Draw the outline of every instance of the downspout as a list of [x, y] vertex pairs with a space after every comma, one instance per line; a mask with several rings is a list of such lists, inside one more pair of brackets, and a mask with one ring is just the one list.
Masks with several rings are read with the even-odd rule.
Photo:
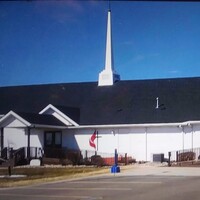
[[191, 127], [191, 147], [193, 153], [193, 131], [194, 133], [193, 129], [193, 125], [189, 123], [188, 126], [189, 127]]
[[184, 153], [184, 135], [185, 137], [184, 127], [180, 125], [180, 127], [182, 131], [182, 149]]
[[193, 153], [193, 136], [194, 130], [193, 129], [193, 125], [191, 125], [192, 132], [191, 137], [192, 137], [191, 140], [192, 151]]
[[146, 163], [147, 161], [147, 147], [148, 143], [147, 138], [147, 127], [145, 127], [145, 151]]

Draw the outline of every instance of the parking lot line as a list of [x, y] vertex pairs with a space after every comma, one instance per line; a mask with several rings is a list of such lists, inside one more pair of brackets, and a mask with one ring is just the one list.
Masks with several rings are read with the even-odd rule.
[[108, 192], [108, 190], [115, 191], [113, 190], [120, 191], [128, 191], [133, 189], [131, 188], [107, 188], [109, 187], [103, 188], [98, 187], [92, 188], [91, 187], [85, 188], [79, 188], [75, 187], [71, 188], [73, 187], [68, 188], [70, 187], [59, 188], [61, 187], [57, 188], [51, 188], [53, 187], [49, 188], [50, 187], [46, 188], [41, 188], [42, 187], [38, 188], [26, 188], [29, 190], [77, 190], [75, 191], [80, 190], [78, 191], [83, 190], [87, 190], [85, 191], [92, 190], [103, 190], [103, 191], [107, 190]]
[[162, 184], [162, 182], [160, 181], [83, 181], [79, 182], [72, 182], [70, 183], [81, 184], [91, 184], [89, 183], [94, 184]]
[[9, 194], [3, 193], [5, 194], [0, 194], [0, 198], [1, 196], [4, 197], [25, 197], [29, 198], [27, 197], [42, 198], [63, 198], [68, 199], [66, 198], [77, 199], [89, 199], [100, 200], [104, 199], [102, 197], [98, 197], [86, 196], [75, 196], [71, 195], [73, 196], [63, 195], [38, 195], [34, 194], [34, 195], [29, 194], [31, 195], [27, 194]]

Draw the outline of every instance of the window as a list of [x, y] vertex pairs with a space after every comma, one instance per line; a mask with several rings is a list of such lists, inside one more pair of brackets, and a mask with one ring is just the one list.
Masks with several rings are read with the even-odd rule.
[[51, 146], [53, 141], [53, 134], [51, 132], [47, 132], [46, 134], [45, 141], [46, 146]]
[[62, 146], [62, 134], [61, 132], [49, 131], [47, 132], [45, 132], [45, 137], [44, 139], [45, 147], [52, 147], [56, 148], [54, 147], [58, 148]]
[[61, 132], [56, 132], [55, 135], [55, 143], [56, 147], [57, 145], [61, 145], [62, 141], [62, 137]]

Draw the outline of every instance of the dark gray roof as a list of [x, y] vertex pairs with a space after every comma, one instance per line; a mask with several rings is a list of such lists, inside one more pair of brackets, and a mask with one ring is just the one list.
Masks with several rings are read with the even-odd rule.
[[59, 106], [53, 105], [64, 114], [68, 116], [68, 117], [74, 121], [79, 124], [80, 122], [80, 109], [78, 108], [73, 107]]
[[[5, 87], [0, 87], [0, 114], [6, 113], [10, 110], [14, 110], [26, 112], [33, 112], [38, 113], [49, 104], [56, 105], [55, 107], [59, 108], [74, 107], [71, 111], [71, 116], [75, 116], [76, 119], [79, 114], [78, 119], [80, 125], [123, 124], [156, 123], [181, 122], [191, 120], [200, 120], [200, 78], [178, 78], [176, 79], [137, 80], [133, 81], [120, 81], [111, 86], [98, 87], [97, 82], [85, 83], [70, 83], [58, 84], [36, 85], [27, 86]], [[159, 105], [163, 104], [159, 109], [155, 109], [156, 105], [156, 97], [159, 97]]]
[[42, 115], [34, 113], [27, 113], [21, 112], [17, 112], [18, 115], [33, 125], [41, 125], [58, 126], [64, 126], [62, 127], [67, 126], [61, 122], [53, 116], [51, 115], [44, 115], [44, 114]]

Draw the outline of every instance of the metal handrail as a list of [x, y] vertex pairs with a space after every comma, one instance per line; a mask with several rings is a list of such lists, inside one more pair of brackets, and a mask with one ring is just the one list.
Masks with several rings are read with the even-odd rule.
[[6, 160], [7, 158], [8, 160], [8, 148], [6, 147], [2, 149], [1, 152], [1, 157], [0, 155], [1, 158]]
[[195, 161], [199, 161], [200, 159], [200, 148], [192, 148], [190, 149], [186, 149], [182, 150], [172, 151], [168, 153], [169, 155], [169, 164], [174, 163], [191, 162]]
[[26, 157], [26, 153], [27, 147], [22, 147], [20, 148], [15, 151], [14, 151], [12, 156], [13, 156], [15, 164], [16, 164], [22, 160], [24, 160]]

